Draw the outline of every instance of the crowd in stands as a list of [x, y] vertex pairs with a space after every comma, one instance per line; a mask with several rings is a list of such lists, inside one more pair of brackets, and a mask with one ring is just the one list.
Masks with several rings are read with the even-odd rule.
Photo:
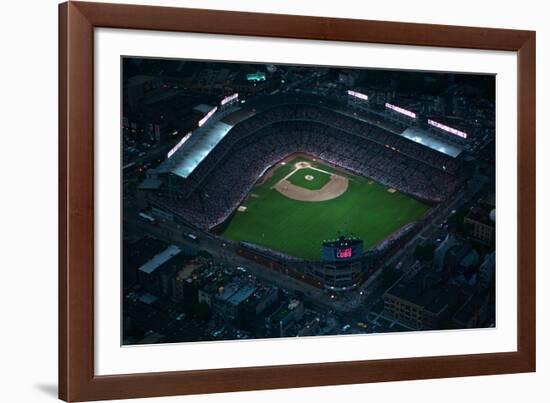
[[260, 246], [252, 243], [246, 242], [240, 242], [241, 246], [245, 247], [252, 251], [256, 253], [264, 256], [272, 260], [289, 262], [290, 261], [300, 261], [304, 259], [302, 259], [288, 255], [286, 254], [269, 248]]
[[167, 195], [151, 194], [153, 201], [199, 227], [209, 229], [223, 223], [242, 202], [265, 170], [293, 153], [302, 152], [404, 192], [426, 201], [441, 202], [454, 192], [463, 180], [458, 161], [406, 139], [369, 124], [318, 106], [304, 105], [282, 105], [254, 116], [236, 125], [231, 131], [183, 183]]
[[415, 226], [415, 223], [409, 223], [395, 232], [385, 239], [374, 248], [378, 252], [385, 252], [393, 246], [403, 238], [407, 234], [413, 230]]

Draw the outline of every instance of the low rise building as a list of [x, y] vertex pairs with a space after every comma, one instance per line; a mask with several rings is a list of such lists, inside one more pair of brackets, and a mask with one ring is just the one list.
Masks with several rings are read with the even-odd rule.
[[493, 205], [487, 202], [482, 202], [469, 211], [464, 219], [464, 223], [467, 227], [468, 234], [479, 241], [492, 245], [495, 241], [495, 227], [496, 211]]
[[444, 282], [442, 276], [438, 273], [428, 273], [421, 271], [410, 278], [403, 277], [394, 284], [383, 296], [384, 304], [384, 315], [397, 321], [406, 327], [416, 330], [440, 329], [450, 327], [449, 321], [457, 307], [467, 297], [459, 287]]
[[194, 259], [194, 260], [184, 263], [180, 269], [176, 272], [172, 282], [172, 286], [171, 299], [175, 302], [180, 302], [184, 300], [184, 295], [186, 287], [186, 282], [194, 272], [202, 267], [203, 263], [198, 259]]
[[491, 252], [493, 253], [487, 255], [482, 263], [479, 268], [478, 275], [478, 283], [480, 287], [485, 289], [489, 288], [494, 285], [495, 277], [495, 252]]
[[172, 287], [171, 283], [177, 269], [173, 265], [176, 258], [180, 258], [181, 249], [173, 244], [168, 247], [141, 266], [138, 270], [138, 276], [140, 285], [147, 291], [152, 294], [159, 296], [170, 296]]
[[211, 299], [211, 304], [214, 315], [221, 320], [237, 326], [240, 324], [242, 317], [244, 304], [247, 300], [256, 291], [257, 286], [253, 284], [241, 281], [240, 279], [237, 279], [222, 287], [220, 287], [218, 293]]
[[292, 299], [286, 301], [272, 314], [266, 318], [266, 332], [269, 336], [276, 337], [284, 337], [294, 333], [290, 332], [291, 329], [296, 322], [302, 319], [304, 312], [303, 303], [296, 299]]
[[487, 319], [488, 309], [488, 299], [486, 295], [474, 294], [457, 310], [452, 319], [453, 326], [459, 329], [472, 328], [483, 326]]
[[135, 240], [129, 240], [125, 239], [123, 242], [123, 285], [125, 290], [129, 290], [137, 284], [139, 280], [139, 271], [140, 267], [167, 248], [169, 245], [159, 240], [148, 237], [143, 237]]
[[457, 245], [460, 243], [457, 240], [453, 235], [449, 234], [439, 246], [435, 249], [434, 254], [433, 263], [436, 270], [440, 272], [444, 270], [445, 263], [445, 259], [448, 252]]

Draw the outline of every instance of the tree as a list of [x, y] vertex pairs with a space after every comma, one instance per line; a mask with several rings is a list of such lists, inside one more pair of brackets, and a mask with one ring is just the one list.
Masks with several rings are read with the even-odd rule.
[[205, 321], [210, 319], [211, 315], [211, 311], [210, 306], [204, 301], [200, 303], [195, 305], [194, 313], [197, 319], [203, 320]]
[[463, 221], [468, 212], [469, 211], [465, 209], [461, 209], [451, 216], [448, 221], [449, 227], [450, 232], [454, 232], [458, 234], [467, 234], [470, 229], [469, 225]]
[[382, 287], [388, 287], [394, 283], [399, 277], [400, 276], [400, 272], [392, 266], [386, 266], [382, 269], [381, 278], [381, 283]]
[[213, 258], [212, 257], [211, 253], [205, 250], [200, 250], [199, 252], [198, 250], [197, 256], [203, 257], [209, 259]]
[[417, 260], [424, 261], [429, 261], [433, 259], [435, 249], [435, 245], [434, 245], [430, 243], [426, 243], [422, 244], [418, 244], [414, 252], [414, 256]]

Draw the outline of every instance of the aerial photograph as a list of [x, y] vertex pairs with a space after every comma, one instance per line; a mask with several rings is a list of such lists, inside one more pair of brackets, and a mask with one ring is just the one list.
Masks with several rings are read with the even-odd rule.
[[486, 74], [150, 58], [122, 57], [121, 171], [122, 193], [122, 345], [333, 336], [485, 328], [495, 328], [495, 222], [495, 76]]

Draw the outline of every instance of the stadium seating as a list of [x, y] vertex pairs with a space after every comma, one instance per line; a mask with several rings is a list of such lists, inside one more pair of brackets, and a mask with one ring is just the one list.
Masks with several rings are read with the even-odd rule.
[[459, 161], [375, 126], [323, 107], [303, 104], [277, 105], [239, 123], [230, 132], [184, 182], [171, 189], [170, 197], [157, 193], [151, 195], [151, 200], [200, 228], [209, 229], [223, 223], [248, 194], [263, 172], [292, 153], [302, 152], [402, 191], [425, 201], [440, 202], [454, 192], [463, 180]]

